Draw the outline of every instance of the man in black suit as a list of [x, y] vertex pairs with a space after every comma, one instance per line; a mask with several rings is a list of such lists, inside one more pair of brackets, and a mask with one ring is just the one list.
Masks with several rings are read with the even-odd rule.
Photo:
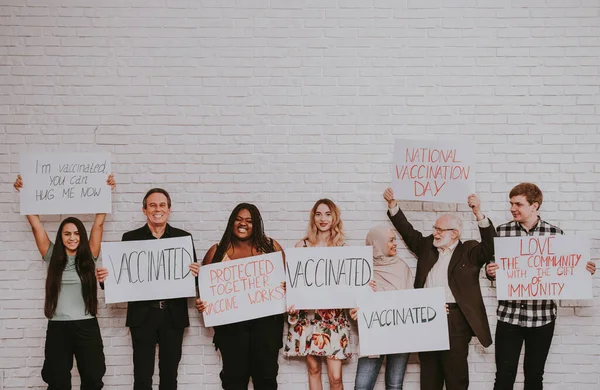
[[[128, 303], [126, 326], [130, 327], [133, 347], [134, 379], [134, 390], [151, 390], [157, 342], [159, 346], [159, 364], [160, 390], [173, 390], [177, 388], [177, 381], [178, 367], [182, 354], [182, 344], [184, 329], [189, 326], [187, 298], [178, 298], [158, 301], [141, 301]], [[147, 223], [140, 228], [123, 234], [122, 241], [147, 240], [191, 236], [188, 232], [170, 226], [167, 222], [171, 207], [171, 199], [167, 191], [161, 188], [153, 188], [147, 192], [143, 200], [143, 212], [147, 218]], [[197, 261], [196, 256], [194, 249], [194, 261]]]
[[468, 204], [477, 219], [482, 241], [469, 240], [464, 242], [459, 241], [462, 230], [462, 222], [456, 215], [442, 215], [433, 226], [433, 233], [425, 237], [409, 223], [394, 198], [393, 191], [389, 187], [384, 193], [384, 198], [388, 203], [388, 216], [409, 249], [417, 259], [417, 269], [414, 288], [444, 287], [446, 294], [450, 345], [450, 349], [446, 351], [423, 352], [419, 354], [421, 365], [420, 384], [422, 390], [442, 390], [445, 381], [447, 390], [460, 390], [467, 389], [469, 384], [468, 353], [468, 345], [474, 334], [485, 348], [492, 344], [492, 340], [486, 312], [481, 293], [479, 282], [480, 268], [494, 255], [493, 239], [496, 234], [494, 227], [481, 211], [479, 198], [474, 193], [468, 197]]

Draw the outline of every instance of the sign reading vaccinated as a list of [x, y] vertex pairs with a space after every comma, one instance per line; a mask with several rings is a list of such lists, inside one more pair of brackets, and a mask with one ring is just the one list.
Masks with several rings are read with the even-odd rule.
[[188, 266], [194, 261], [194, 254], [191, 236], [164, 239], [116, 242], [102, 242], [102, 258], [103, 266], [108, 269], [109, 274], [105, 282], [105, 303], [166, 299], [196, 296], [195, 279]]
[[322, 309], [351, 308], [356, 306], [356, 297], [363, 293], [371, 293], [372, 289], [368, 284], [372, 278], [373, 262], [372, 264], [373, 252], [371, 246], [345, 247], [323, 247], [293, 248], [285, 250], [286, 256], [287, 300], [288, 306], [294, 305], [296, 309]]
[[386, 291], [360, 296], [357, 303], [359, 308], [358, 317], [360, 356], [400, 353], [445, 350], [449, 350], [449, 338], [447, 318], [445, 307], [445, 294], [443, 288], [425, 288], [405, 290]]

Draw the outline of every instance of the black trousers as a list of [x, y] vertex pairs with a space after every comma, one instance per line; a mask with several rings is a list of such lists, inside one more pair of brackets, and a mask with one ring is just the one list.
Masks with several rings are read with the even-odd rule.
[[255, 390], [272, 390], [277, 389], [278, 359], [283, 337], [283, 315], [276, 315], [238, 323], [215, 327], [215, 344], [222, 354], [223, 367], [220, 376], [224, 390], [247, 390], [250, 376]]
[[178, 366], [181, 359], [184, 328], [173, 328], [168, 307], [164, 309], [151, 308], [142, 326], [130, 328], [133, 347], [134, 381], [134, 390], [151, 390], [157, 343], [159, 347], [159, 390], [173, 390], [177, 389]]
[[469, 343], [474, 334], [462, 312], [459, 308], [449, 308], [448, 320], [450, 349], [445, 351], [419, 352], [421, 369], [420, 374], [420, 388], [423, 390], [442, 390], [445, 382], [446, 390], [462, 390], [467, 389], [469, 385], [468, 350]]
[[48, 321], [44, 352], [45, 358], [42, 370], [42, 378], [48, 385], [48, 390], [56, 390], [71, 389], [71, 370], [73, 366], [73, 356], [75, 356], [79, 373], [81, 378], [81, 390], [103, 389], [102, 379], [106, 370], [102, 339], [97, 319], [93, 318], [83, 320], [67, 321]]
[[543, 377], [545, 364], [549, 351], [554, 333], [555, 321], [543, 326], [530, 328], [498, 321], [495, 336], [495, 357], [497, 370], [494, 387], [495, 390], [512, 390], [516, 378], [519, 359], [523, 343], [525, 344], [524, 369], [524, 390], [541, 390], [543, 386]]

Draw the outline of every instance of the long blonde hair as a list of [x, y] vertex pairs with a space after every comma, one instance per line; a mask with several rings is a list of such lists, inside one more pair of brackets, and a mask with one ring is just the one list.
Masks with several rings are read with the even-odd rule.
[[332, 223], [330, 231], [330, 236], [328, 242], [328, 246], [339, 246], [343, 245], [345, 237], [343, 230], [343, 224], [341, 218], [341, 212], [335, 203], [329, 199], [324, 198], [317, 201], [311, 209], [306, 235], [303, 239], [308, 241], [312, 246], [317, 245], [317, 238], [318, 230], [315, 223], [315, 216], [317, 209], [321, 204], [325, 204], [330, 210], [332, 214]]

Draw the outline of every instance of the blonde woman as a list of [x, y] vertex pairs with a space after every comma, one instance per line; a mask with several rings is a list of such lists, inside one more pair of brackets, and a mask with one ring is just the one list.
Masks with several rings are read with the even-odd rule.
[[[343, 389], [342, 374], [342, 361], [351, 355], [345, 351], [349, 343], [349, 324], [345, 309], [334, 309], [304, 310], [296, 311], [290, 306], [288, 319], [289, 325], [284, 352], [285, 356], [306, 356], [309, 384], [309, 390], [322, 390], [321, 371], [321, 357], [326, 357], [327, 371], [331, 390]], [[296, 243], [295, 247], [331, 247], [344, 245], [344, 236], [340, 210], [333, 201], [326, 199], [319, 199], [312, 208], [306, 236]]]

